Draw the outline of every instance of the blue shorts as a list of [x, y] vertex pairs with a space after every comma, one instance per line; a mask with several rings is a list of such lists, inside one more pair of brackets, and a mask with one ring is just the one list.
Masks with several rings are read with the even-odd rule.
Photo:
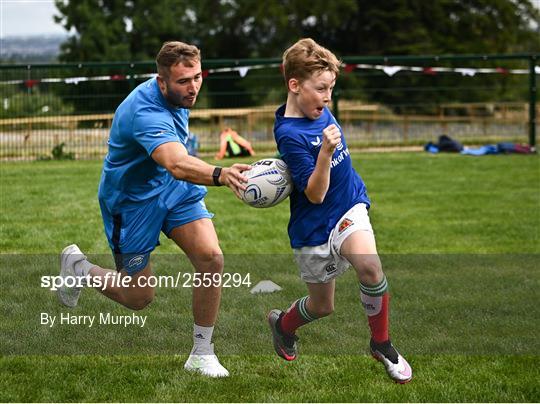
[[206, 208], [204, 198], [207, 192], [206, 187], [192, 184], [181, 181], [174, 181], [167, 189], [160, 194], [144, 201], [124, 203], [119, 207], [111, 209], [100, 199], [100, 204], [106, 235], [115, 258], [116, 267], [118, 271], [124, 269], [128, 275], [132, 275], [144, 269], [148, 263], [150, 254], [159, 243], [159, 237], [161, 230], [168, 238], [173, 229], [193, 221], [204, 218], [212, 218], [213, 216]]

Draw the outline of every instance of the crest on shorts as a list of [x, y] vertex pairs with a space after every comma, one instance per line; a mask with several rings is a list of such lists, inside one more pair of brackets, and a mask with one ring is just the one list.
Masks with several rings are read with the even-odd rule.
[[127, 266], [130, 267], [138, 266], [142, 264], [144, 261], [144, 256], [142, 255], [137, 255], [130, 259]]
[[347, 218], [346, 218], [340, 223], [339, 227], [338, 232], [341, 233], [353, 224], [353, 221]]
[[335, 272], [337, 269], [336, 265], [332, 263], [333, 264], [330, 264], [325, 267], [325, 272], [326, 270], [327, 274], [331, 274]]

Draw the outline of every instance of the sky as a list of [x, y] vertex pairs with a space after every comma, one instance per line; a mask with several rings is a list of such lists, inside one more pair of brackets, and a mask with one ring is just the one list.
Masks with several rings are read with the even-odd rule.
[[67, 34], [66, 32], [60, 25], [55, 23], [53, 19], [53, 15], [58, 13], [53, 0], [0, 0], [0, 39], [7, 36], [40, 35]]

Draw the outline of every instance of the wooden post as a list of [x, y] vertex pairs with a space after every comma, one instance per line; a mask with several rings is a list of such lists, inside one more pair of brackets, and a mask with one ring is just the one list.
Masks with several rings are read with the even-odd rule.
[[404, 130], [403, 135], [403, 143], [407, 143], [408, 139], [409, 120], [407, 113], [404, 117], [403, 130]]

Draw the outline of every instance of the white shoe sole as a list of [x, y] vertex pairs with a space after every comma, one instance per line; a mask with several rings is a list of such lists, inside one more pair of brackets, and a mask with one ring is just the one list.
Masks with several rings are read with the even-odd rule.
[[[78, 300], [82, 289], [74, 288], [69, 288], [63, 285], [64, 286], [59, 287], [56, 294], [60, 302], [64, 305], [72, 308], [77, 306]], [[69, 276], [75, 276], [74, 272], [70, 273], [67, 268], [68, 268], [67, 258], [71, 255], [66, 253], [74, 247], [81, 253], [79, 247], [73, 244], [66, 247], [62, 250], [61, 257], [61, 265], [60, 276], [64, 278], [64, 277]]]
[[[220, 378], [229, 377], [229, 372], [218, 362], [218, 364], [221, 369], [213, 371], [207, 370], [203, 367], [197, 367], [192, 365], [190, 356], [184, 365], [184, 370], [191, 372], [198, 373], [204, 376], [214, 378]], [[216, 360], [217, 362], [217, 357]]]
[[372, 357], [383, 364], [388, 375], [393, 381], [399, 384], [405, 384], [411, 381], [413, 377], [412, 373], [412, 369], [406, 360], [400, 355], [398, 360], [402, 361], [403, 364], [405, 368], [404, 370], [408, 374], [404, 375], [401, 371], [397, 371], [405, 378], [394, 377], [391, 372], [388, 368], [390, 365], [388, 359], [384, 358], [384, 355], [378, 352], [372, 352]]

